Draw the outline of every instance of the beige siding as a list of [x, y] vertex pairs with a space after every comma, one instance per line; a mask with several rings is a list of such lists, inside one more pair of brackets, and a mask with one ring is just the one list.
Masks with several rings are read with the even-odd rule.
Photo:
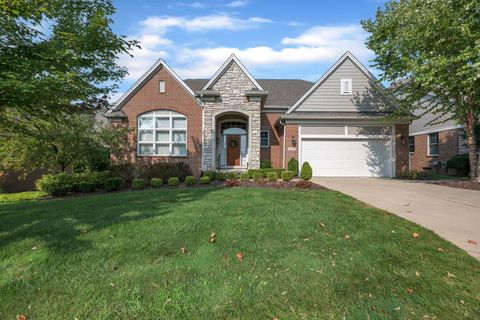
[[[379, 91], [375, 89], [371, 80], [353, 63], [351, 59], [346, 58], [319, 86], [299, 107], [296, 111], [346, 111], [350, 112], [355, 111], [382, 111], [384, 108], [384, 98]], [[352, 79], [352, 95], [342, 95], [340, 91], [340, 85], [341, 79]]]

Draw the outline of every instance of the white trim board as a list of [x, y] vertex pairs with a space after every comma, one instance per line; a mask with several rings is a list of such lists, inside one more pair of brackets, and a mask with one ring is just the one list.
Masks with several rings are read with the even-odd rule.
[[184, 88], [199, 104], [201, 106], [200, 102], [195, 98], [195, 94], [193, 91], [163, 59], [158, 59], [156, 63], [149, 68], [132, 86], [129, 90], [122, 95], [107, 112], [108, 113], [121, 110], [121, 109], [130, 98], [151, 78], [162, 66], [173, 76], [176, 81], [184, 87]]
[[249, 79], [255, 86], [257, 89], [262, 91], [264, 90], [246, 68], [236, 56], [232, 53], [230, 56], [222, 65], [216, 72], [202, 89], [203, 90], [208, 90], [208, 88], [212, 86], [225, 71], [229, 66], [232, 62], [235, 62], [241, 69]]

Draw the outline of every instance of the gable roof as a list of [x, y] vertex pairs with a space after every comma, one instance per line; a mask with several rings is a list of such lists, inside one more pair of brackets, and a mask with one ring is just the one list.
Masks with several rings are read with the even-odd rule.
[[[286, 109], [293, 105], [314, 83], [313, 82], [297, 79], [257, 79], [257, 82], [268, 92], [268, 96], [266, 97], [265, 106], [276, 107], [282, 107]], [[187, 79], [183, 81], [194, 91], [200, 91], [210, 79]]]
[[170, 73], [179, 84], [183, 86], [188, 93], [197, 101], [199, 101], [195, 98], [195, 94], [193, 91], [175, 72], [163, 59], [158, 59], [155, 64], [151, 67], [134, 83], [132, 87], [119, 98], [115, 103], [112, 108], [107, 111], [107, 113], [111, 113], [120, 110], [130, 99], [133, 95], [137, 93], [140, 88], [159, 70], [163, 67]]
[[249, 79], [255, 86], [258, 90], [262, 90], [263, 92], [263, 89], [260, 85], [250, 73], [236, 56], [232, 53], [230, 56], [222, 65], [211, 78], [204, 86], [201, 90], [206, 90], [210, 89], [213, 84], [219, 79], [231, 64], [231, 63], [235, 62]]
[[[347, 51], [337, 60], [316, 83], [299, 99], [295, 102], [291, 108], [285, 113], [288, 114], [294, 111], [314, 92], [345, 60], [349, 59], [353, 62], [355, 66], [359, 68], [361, 72], [365, 74], [368, 78], [373, 79], [375, 84], [377, 81], [375, 77], [369, 71], [365, 66], [348, 51]], [[380, 85], [382, 88], [384, 86]]]

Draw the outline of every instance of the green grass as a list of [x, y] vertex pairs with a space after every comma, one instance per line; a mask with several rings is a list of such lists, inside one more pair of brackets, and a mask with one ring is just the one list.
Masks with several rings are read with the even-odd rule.
[[[440, 319], [480, 319], [480, 263], [459, 249], [425, 229], [380, 210], [367, 206], [339, 193], [327, 190], [301, 191], [246, 188], [195, 188], [191, 189], [161, 189], [43, 201], [33, 201], [0, 205], [0, 319], [13, 319], [21, 312], [30, 319], [273, 319], [421, 319], [425, 316]], [[210, 232], [217, 233], [217, 242], [209, 243]], [[240, 262], [234, 257], [237, 252], [243, 252], [244, 261]], [[181, 246], [187, 247], [187, 254], [178, 253]], [[420, 238], [412, 238], [412, 232], [420, 233]]]
[[30, 200], [36, 200], [42, 198], [46, 196], [46, 194], [40, 191], [28, 191], [24, 192], [14, 193], [7, 194], [9, 193], [0, 193], [0, 203], [10, 203], [23, 201]]

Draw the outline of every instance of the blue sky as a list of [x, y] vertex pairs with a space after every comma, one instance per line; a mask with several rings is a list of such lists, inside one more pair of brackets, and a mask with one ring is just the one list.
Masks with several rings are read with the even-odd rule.
[[[235, 53], [251, 72], [255, 78], [296, 78], [315, 81], [348, 49], [363, 63], [369, 68], [373, 53], [366, 48], [364, 44], [367, 35], [360, 26], [360, 20], [372, 17], [375, 13], [377, 7], [382, 5], [384, 1], [378, 0], [309, 1], [299, 0], [294, 1], [286, 0], [269, 1], [263, 0], [226, 0], [190, 1], [118, 0], [114, 2], [118, 10], [114, 17], [114, 30], [118, 33], [140, 41], [142, 49], [133, 51], [134, 58], [122, 56], [119, 63], [128, 68], [129, 74], [120, 85], [119, 92], [114, 96], [113, 100], [127, 90], [157, 59], [162, 58], [183, 78], [209, 78], [231, 53]], [[370, 69], [376, 75], [376, 70]]]

